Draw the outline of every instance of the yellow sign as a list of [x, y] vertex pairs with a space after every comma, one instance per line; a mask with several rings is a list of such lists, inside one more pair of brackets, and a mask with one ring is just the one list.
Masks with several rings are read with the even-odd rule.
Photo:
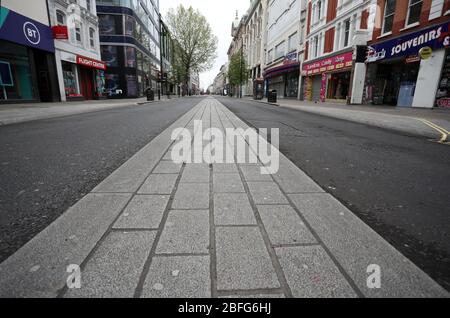
[[424, 47], [419, 51], [419, 55], [421, 59], [425, 60], [429, 59], [432, 55], [433, 52], [431, 48], [429, 47]]

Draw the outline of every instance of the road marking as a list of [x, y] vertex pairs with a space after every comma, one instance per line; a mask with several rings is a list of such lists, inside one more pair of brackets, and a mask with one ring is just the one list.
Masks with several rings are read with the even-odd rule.
[[416, 119], [420, 121], [423, 123], [433, 129], [437, 131], [441, 134], [441, 138], [438, 142], [442, 144], [450, 145], [450, 142], [447, 141], [450, 134], [450, 132], [434, 123], [424, 119], [418, 118]]

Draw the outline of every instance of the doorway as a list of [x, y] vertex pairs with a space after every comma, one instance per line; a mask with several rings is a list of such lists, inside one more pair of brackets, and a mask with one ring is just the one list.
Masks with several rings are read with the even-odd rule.
[[80, 83], [81, 93], [85, 99], [86, 100], [90, 100], [94, 99], [94, 75], [93, 70], [84, 67], [80, 67]]

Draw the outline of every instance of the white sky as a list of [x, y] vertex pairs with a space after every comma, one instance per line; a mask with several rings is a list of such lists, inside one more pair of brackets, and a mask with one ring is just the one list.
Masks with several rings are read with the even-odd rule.
[[209, 85], [212, 84], [215, 77], [219, 72], [222, 65], [225, 64], [228, 58], [227, 53], [231, 40], [231, 25], [235, 17], [236, 11], [237, 9], [240, 17], [246, 12], [250, 4], [250, 0], [160, 0], [160, 9], [163, 19], [170, 8], [174, 8], [181, 4], [187, 7], [191, 6], [195, 9], [197, 9], [206, 17], [219, 41], [218, 44], [218, 57], [214, 66], [210, 71], [200, 74], [201, 87], [206, 90]]

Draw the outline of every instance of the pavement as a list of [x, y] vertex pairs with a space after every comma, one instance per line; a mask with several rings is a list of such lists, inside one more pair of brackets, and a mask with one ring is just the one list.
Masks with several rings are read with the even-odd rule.
[[40, 103], [5, 104], [0, 106], [0, 126], [5, 125], [14, 124], [44, 119], [54, 118], [79, 114], [99, 111], [118, 108], [126, 106], [163, 102], [169, 100], [165, 95], [159, 100], [157, 99], [153, 102], [147, 102], [147, 98], [125, 99], [117, 99], [97, 100], [74, 102], [42, 103]]
[[[428, 109], [397, 107], [383, 106], [357, 105], [348, 105], [341, 103], [318, 103], [288, 99], [278, 99], [277, 103], [272, 105], [280, 107], [296, 109], [302, 111], [349, 121], [386, 129], [396, 131], [405, 134], [413, 135], [433, 139], [437, 141], [450, 142], [450, 111], [443, 109]], [[267, 103], [267, 98], [259, 102]], [[245, 100], [254, 100], [246, 96]]]
[[[176, 164], [171, 161], [172, 134], [175, 128], [185, 127], [194, 133], [194, 120], [202, 120], [204, 128], [249, 128], [246, 124], [214, 98], [203, 100], [164, 131], [42, 232], [0, 265], [0, 297], [7, 297], [233, 297], [449, 297], [448, 293], [337, 200], [325, 191], [284, 156], [280, 154], [280, 170], [274, 175], [260, 175], [261, 164]], [[72, 264], [81, 266], [81, 288], [68, 288], [66, 282], [72, 277], [67, 271]], [[381, 271], [381, 288], [368, 284], [377, 270]], [[204, 149], [195, 147], [195, 153]]]

